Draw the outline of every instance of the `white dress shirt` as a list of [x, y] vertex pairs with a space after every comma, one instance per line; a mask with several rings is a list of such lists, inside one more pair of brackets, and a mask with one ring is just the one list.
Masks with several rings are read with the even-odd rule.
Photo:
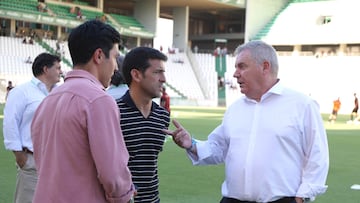
[[107, 90], [107, 93], [112, 96], [115, 100], [121, 98], [127, 91], [129, 89], [127, 85], [125, 84], [120, 84], [119, 86], [111, 85], [110, 86]]
[[5, 149], [13, 151], [22, 151], [24, 147], [33, 152], [33, 145], [31, 139], [30, 127], [33, 116], [37, 108], [41, 102], [48, 94], [46, 86], [38, 78], [33, 77], [30, 81], [17, 86], [12, 89], [9, 93], [5, 106], [4, 111], [3, 130]]
[[261, 97], [261, 101], [257, 102], [243, 96], [231, 105], [225, 113], [222, 123], [209, 135], [208, 140], [196, 143], [198, 158], [189, 153], [189, 157], [195, 165], [203, 165], [225, 163], [225, 180], [222, 185], [222, 196], [250, 201], [263, 202], [273, 201], [285, 197], [308, 197], [312, 199], [316, 196], [325, 192], [327, 188], [325, 184], [329, 166], [329, 156], [327, 138], [318, 104], [311, 98], [301, 93], [285, 88], [279, 82]]

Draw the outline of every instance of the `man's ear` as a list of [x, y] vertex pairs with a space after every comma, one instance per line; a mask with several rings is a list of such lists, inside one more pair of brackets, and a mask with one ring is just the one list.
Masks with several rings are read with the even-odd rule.
[[270, 65], [269, 61], [264, 61], [262, 65], [263, 65], [262, 68], [263, 72], [265, 73], [266, 72], [270, 73], [271, 71], [271, 63]]
[[43, 72], [45, 75], [48, 71], [48, 67], [47, 66], [43, 66], [42, 70], [43, 68]]
[[93, 59], [96, 64], [102, 63], [101, 62], [101, 61], [104, 56], [102, 49], [98, 48], [99, 49], [96, 49], [93, 55]]
[[132, 69], [130, 73], [132, 78], [132, 82], [133, 81], [139, 82], [141, 80], [142, 76], [141, 70], [140, 72], [139, 70], [134, 68], [135, 69]]

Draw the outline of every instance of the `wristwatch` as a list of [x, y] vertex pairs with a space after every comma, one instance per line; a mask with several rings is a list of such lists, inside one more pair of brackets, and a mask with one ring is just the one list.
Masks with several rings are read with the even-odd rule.
[[185, 150], [189, 151], [192, 151], [196, 144], [197, 143], [195, 139], [192, 138], [191, 140], [192, 142], [190, 147]]

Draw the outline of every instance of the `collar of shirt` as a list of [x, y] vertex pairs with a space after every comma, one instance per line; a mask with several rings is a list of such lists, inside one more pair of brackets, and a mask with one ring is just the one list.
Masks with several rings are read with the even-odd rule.
[[118, 86], [116, 86], [111, 84], [107, 89], [107, 90], [114, 89]]
[[100, 89], [106, 90], [105, 88], [96, 77], [89, 72], [84, 70], [78, 69], [74, 70], [73, 70], [67, 73], [64, 80], [65, 82], [67, 79], [76, 78], [85, 78], [89, 80], [95, 84], [95, 85], [99, 86]]
[[46, 96], [49, 94], [49, 91], [48, 91], [46, 86], [45, 83], [44, 83], [37, 78], [35, 77], [34, 76], [31, 80], [31, 84], [32, 83], [40, 89], [42, 93], [43, 92]]
[[[281, 84], [279, 80], [278, 80], [276, 84], [267, 91], [266, 93], [262, 95], [260, 102], [264, 101], [265, 100], [270, 97], [270, 96], [275, 94], [280, 95], [281, 95], [284, 90], [285, 87]], [[257, 103], [256, 101], [252, 99], [245, 96], [245, 100], [249, 102], [253, 102]]]
[[107, 91], [113, 89], [122, 88], [126, 88], [129, 87], [125, 84], [121, 84], [117, 86], [116, 86], [112, 84], [107, 88]]
[[[130, 90], [128, 90], [122, 98], [122, 100], [130, 106], [130, 107], [138, 109], [135, 104], [133, 100], [130, 95]], [[153, 101], [152, 104], [151, 111], [154, 111], [155, 110], [155, 106]]]

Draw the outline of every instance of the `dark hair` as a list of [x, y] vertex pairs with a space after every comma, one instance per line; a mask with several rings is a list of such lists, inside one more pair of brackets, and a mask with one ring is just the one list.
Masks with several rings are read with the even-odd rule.
[[117, 58], [117, 62], [118, 70], [116, 70], [111, 78], [111, 84], [117, 86], [121, 85], [119, 84], [124, 84], [125, 82], [124, 78], [122, 74], [122, 65], [124, 58], [125, 57], [121, 55]]
[[70, 54], [72, 59], [73, 65], [82, 65], [87, 63], [91, 58], [96, 49], [101, 48], [107, 58], [109, 57], [109, 52], [113, 47], [115, 43], [120, 43], [120, 34], [113, 27], [98, 20], [89, 20], [78, 26], [72, 30], [70, 34], [68, 39], [68, 43]]
[[47, 53], [40, 53], [35, 59], [32, 65], [32, 71], [34, 76], [36, 77], [43, 74], [44, 72], [43, 68], [46, 66], [47, 68], [51, 68], [54, 64], [55, 62], [59, 62], [60, 64], [61, 60], [60, 57], [56, 56], [58, 55], [54, 55]]
[[126, 83], [128, 86], [132, 82], [131, 71], [132, 69], [136, 69], [144, 73], [148, 67], [150, 67], [149, 59], [158, 59], [163, 61], [167, 61], [167, 56], [158, 50], [152, 48], [146, 47], [138, 47], [131, 50], [131, 51], [127, 53], [123, 62], [123, 75]]

